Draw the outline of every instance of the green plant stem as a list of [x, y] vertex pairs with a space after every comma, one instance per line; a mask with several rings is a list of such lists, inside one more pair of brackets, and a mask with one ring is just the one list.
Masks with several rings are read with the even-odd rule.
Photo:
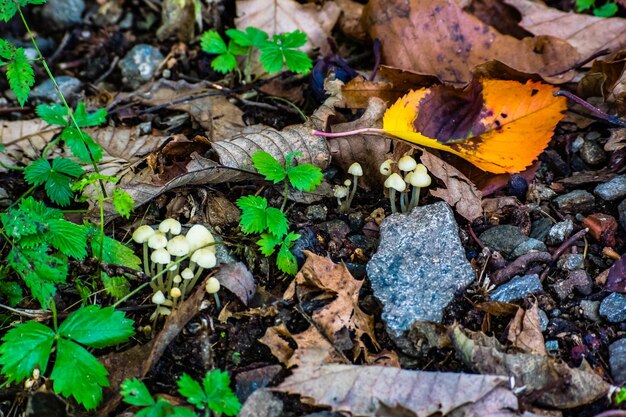
[[0, 167], [4, 168], [8, 170], [23, 171], [24, 171], [24, 168], [15, 166], [10, 166], [5, 164], [1, 162], [0, 163]]
[[285, 104], [294, 109], [295, 112], [300, 116], [303, 121], [303, 122], [307, 122], [307, 118], [306, 116], [299, 107], [290, 101], [284, 98], [276, 96], [267, 96], [268, 98], [285, 103]]
[[246, 61], [244, 69], [244, 75], [245, 83], [250, 85], [251, 81], [252, 59], [253, 47], [249, 45], [248, 50], [246, 56]]
[[52, 311], [53, 317], [53, 327], [55, 331], [55, 333], [58, 329], [58, 320], [56, 306], [56, 305], [53, 298], [50, 302], [50, 307]]
[[288, 198], [288, 182], [286, 181], [284, 182], [283, 201], [280, 210], [284, 213], [286, 206]]

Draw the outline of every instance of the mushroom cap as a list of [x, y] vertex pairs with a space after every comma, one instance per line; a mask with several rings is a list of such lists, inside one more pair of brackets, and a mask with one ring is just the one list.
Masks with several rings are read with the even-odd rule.
[[398, 162], [398, 167], [401, 171], [405, 171], [405, 172], [414, 170], [416, 168], [417, 164], [417, 163], [414, 158], [408, 155], [404, 155]]
[[202, 248], [197, 250], [193, 253], [191, 257], [191, 261], [195, 263], [199, 266], [205, 269], [212, 268], [216, 265], [217, 261], [214, 253], [208, 248]]
[[178, 235], [181, 233], [182, 227], [181, 223], [173, 218], [169, 218], [164, 220], [159, 224], [159, 231], [163, 233], [170, 233], [173, 235]]
[[385, 187], [394, 189], [397, 191], [401, 192], [405, 191], [406, 187], [406, 183], [405, 182], [399, 174], [395, 173], [392, 173], [387, 179], [384, 184]]
[[189, 268], [185, 268], [181, 273], [180, 276], [184, 279], [188, 280], [193, 278], [194, 276], [194, 275], [193, 271]]
[[218, 279], [214, 277], [210, 277], [207, 281], [205, 288], [206, 292], [210, 294], [214, 294], [218, 292], [219, 291], [221, 286], [219, 281]]
[[178, 284], [183, 281], [182, 280], [182, 279], [180, 275], [175, 275], [173, 279], [173, 283]]
[[415, 172], [422, 172], [426, 173], [428, 172], [426, 166], [424, 164], [420, 163], [419, 164], [418, 163], [414, 169]]
[[178, 264], [173, 262], [169, 264], [167, 268], [170, 271], [174, 271], [178, 269]]
[[389, 159], [387, 159], [380, 165], [379, 170], [381, 174], [385, 176], [389, 176], [391, 173], [391, 165], [393, 164], [393, 160]]
[[352, 185], [352, 181], [350, 179], [346, 179], [344, 182], [344, 186], [348, 187]]
[[155, 232], [148, 240], [148, 246], [153, 249], [158, 249], [165, 248], [167, 245], [168, 241], [166, 237], [163, 233], [157, 232]]
[[154, 293], [151, 299], [152, 303], [159, 305], [165, 303], [166, 299], [162, 291], [160, 290], [158, 290], [158, 291]]
[[152, 262], [156, 264], [160, 264], [164, 265], [169, 264], [171, 260], [171, 256], [169, 252], [164, 248], [160, 248], [153, 251], [150, 258]]
[[361, 165], [357, 162], [353, 162], [355, 163], [351, 164], [348, 170], [348, 173], [357, 177], [363, 176], [363, 171]]
[[150, 237], [155, 233], [155, 231], [151, 226], [147, 225], [141, 225], [143, 226], [139, 226], [133, 233], [132, 238], [136, 243], [144, 244], [143, 243], [147, 242]]
[[170, 291], [170, 296], [174, 299], [180, 298], [182, 294], [181, 290], [177, 287], [173, 287]]
[[334, 196], [339, 199], [344, 198], [349, 194], [349, 191], [347, 187], [346, 186], [336, 185], [333, 190], [334, 192]]
[[176, 256], [178, 257], [187, 255], [191, 251], [191, 246], [188, 241], [186, 237], [182, 235], [178, 235], [168, 241], [167, 246], [167, 250], [172, 256]]
[[428, 173], [420, 171], [413, 171], [409, 183], [413, 186], [421, 188], [430, 186], [432, 182], [432, 180]]
[[[186, 235], [187, 240], [189, 243], [192, 251], [204, 247], [209, 244], [215, 242], [215, 240], [211, 232], [203, 225], [199, 224], [194, 224], [188, 231]], [[215, 254], [215, 244], [207, 247]]]

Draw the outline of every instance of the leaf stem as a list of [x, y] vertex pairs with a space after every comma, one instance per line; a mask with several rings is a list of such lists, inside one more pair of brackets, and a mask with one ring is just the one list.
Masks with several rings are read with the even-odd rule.
[[341, 132], [324, 132], [317, 130], [312, 130], [312, 134], [319, 136], [332, 138], [350, 136], [360, 134], [376, 134], [383, 135], [387, 133], [383, 129], [373, 128], [361, 128], [356, 130]]
[[285, 180], [284, 183], [283, 197], [283, 201], [281, 206], [280, 211], [284, 213], [286, 206], [288, 198], [288, 181]]
[[626, 127], [626, 120], [614, 115], [610, 115], [595, 107], [586, 101], [570, 92], [563, 90], [559, 90], [553, 93], [556, 96], [563, 96], [569, 99], [582, 106], [595, 116], [611, 124], [621, 127]]

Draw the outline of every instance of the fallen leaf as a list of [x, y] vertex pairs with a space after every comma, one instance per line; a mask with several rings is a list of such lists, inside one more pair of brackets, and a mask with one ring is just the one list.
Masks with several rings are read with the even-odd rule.
[[432, 175], [438, 178], [445, 184], [446, 188], [431, 189], [430, 194], [447, 202], [459, 214], [471, 222], [475, 219], [481, 216], [483, 211], [481, 202], [482, 196], [479, 190], [459, 171], [439, 158], [428, 152], [424, 151], [421, 156], [421, 161]]
[[370, 0], [365, 8], [363, 19], [372, 39], [379, 38], [382, 42], [384, 64], [437, 76], [443, 82], [462, 84], [469, 82], [472, 77], [471, 71], [476, 66], [492, 60], [498, 60], [520, 72], [541, 75], [544, 80], [552, 82], [568, 82], [574, 75], [573, 69], [579, 58], [578, 52], [564, 40], [548, 36], [528, 37], [520, 40], [502, 34], [461, 9], [457, 3], [451, 0]]
[[581, 80], [577, 88], [577, 92], [583, 97], [602, 97], [604, 101], [616, 109], [618, 115], [622, 116], [626, 115], [626, 51], [622, 50], [595, 60], [587, 74]]
[[582, 60], [586, 59], [605, 49], [616, 51], [626, 47], [626, 19], [614, 17], [610, 18], [597, 17], [586, 14], [566, 12], [547, 6], [541, 2], [525, 0], [504, 0], [504, 2], [516, 8], [523, 15], [519, 25], [536, 36], [547, 35], [566, 41], [576, 49]]
[[[284, 380], [274, 391], [301, 395], [303, 403], [330, 407], [333, 412], [362, 416], [399, 415], [423, 416], [446, 415], [457, 408], [480, 401], [498, 389], [508, 385], [507, 377], [474, 375], [459, 373], [427, 372], [377, 366], [333, 365], [309, 366], [294, 369], [293, 374]], [[511, 392], [506, 401], [500, 403], [503, 412], [507, 406], [517, 410], [517, 400]]]
[[518, 309], [516, 314], [509, 324], [507, 335], [507, 339], [512, 343], [514, 347], [518, 348], [527, 353], [535, 353], [541, 355], [546, 355], [545, 342], [540, 327], [538, 304], [534, 303], [528, 310]]
[[458, 325], [452, 329], [452, 339], [456, 350], [466, 365], [485, 375], [506, 375], [513, 378], [517, 388], [524, 387], [523, 394], [532, 395], [536, 403], [540, 405], [560, 409], [567, 409], [590, 403], [607, 394], [610, 385], [597, 374], [585, 366], [578, 368], [571, 368], [565, 363], [558, 361], [550, 356], [527, 353], [506, 354], [494, 339], [478, 334], [477, 341], [470, 339]]
[[196, 17], [194, 1], [190, 0], [163, 0], [161, 7], [161, 24], [156, 33], [158, 41], [163, 41], [173, 35], [181, 42], [188, 43], [194, 38], [194, 31], [196, 24]]
[[388, 103], [394, 102], [404, 94], [407, 90], [397, 90], [392, 83], [383, 81], [371, 81], [366, 79], [362, 76], [357, 76], [344, 85], [342, 89], [343, 100], [341, 104], [347, 108], [352, 109], [356, 109], [367, 108], [370, 97], [376, 97]]
[[517, 172], [522, 171], [533, 162], [548, 145], [557, 123], [564, 117], [562, 113], [566, 108], [565, 97], [555, 97], [553, 86], [529, 81], [525, 84], [506, 80], [474, 80], [467, 88], [461, 90], [442, 85], [410, 92], [388, 109], [383, 118], [383, 131], [409, 142], [449, 152], [469, 161], [480, 169], [494, 173]]
[[352, 0], [335, 0], [335, 2], [341, 11], [341, 13], [337, 23], [337, 27], [341, 32], [349, 38], [361, 42], [368, 42], [368, 36], [362, 24], [361, 18], [362, 16], [364, 5]]
[[264, 0], [237, 0], [236, 5], [238, 17], [235, 21], [237, 28], [243, 30], [248, 27], [255, 27], [265, 31], [271, 36], [285, 32], [291, 32], [298, 29], [307, 34], [308, 42], [301, 50], [308, 53], [319, 47], [322, 56], [331, 52], [327, 39], [341, 12], [340, 8], [332, 1], [323, 2], [323, 6], [319, 6], [314, 3], [301, 4], [293, 0], [275, 0], [271, 2]]
[[248, 305], [256, 290], [256, 284], [252, 274], [242, 262], [232, 262], [230, 263], [220, 265], [214, 276], [222, 285], [238, 297], [244, 305]]
[[608, 152], [616, 151], [625, 147], [626, 147], [626, 129], [622, 128], [617, 129], [611, 129], [610, 136], [603, 149]]
[[626, 253], [618, 260], [613, 264], [609, 270], [607, 279], [605, 287], [606, 290], [615, 292], [626, 293]]

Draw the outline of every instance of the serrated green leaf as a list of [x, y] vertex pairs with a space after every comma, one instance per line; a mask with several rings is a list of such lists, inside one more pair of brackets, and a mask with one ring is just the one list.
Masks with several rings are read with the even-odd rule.
[[7, 22], [14, 16], [17, 11], [17, 6], [13, 0], [0, 0], [0, 20]]
[[195, 405], [197, 408], [204, 409], [206, 406], [208, 398], [206, 394], [198, 381], [194, 380], [192, 377], [185, 373], [183, 373], [177, 382], [178, 386], [178, 390], [180, 394], [186, 397], [187, 401], [191, 404]]
[[61, 137], [66, 143], [66, 144], [71, 150], [74, 155], [84, 162], [92, 162], [92, 156], [93, 158], [93, 162], [97, 162], [102, 158], [103, 150], [101, 146], [95, 143], [91, 137], [85, 132], [72, 127], [66, 127], [62, 132]]
[[206, 395], [208, 408], [219, 414], [219, 413], [223, 413], [229, 416], [233, 416], [237, 414], [241, 408], [241, 405], [238, 399], [230, 388], [230, 378], [227, 372], [223, 372], [219, 370], [214, 370], [206, 373], [206, 374], [202, 382], [203, 388]]
[[84, 127], [97, 126], [102, 124], [106, 121], [107, 113], [105, 109], [101, 108], [92, 113], [87, 113], [84, 102], [79, 102], [74, 112], [74, 119], [79, 127]]
[[232, 40], [228, 42], [228, 52], [234, 55], [244, 55], [248, 52], [248, 48], [240, 45], [236, 42]]
[[31, 162], [24, 170], [24, 177], [27, 182], [32, 185], [38, 186], [44, 184], [48, 179], [51, 168], [52, 169], [51, 165], [48, 160], [42, 159], [38, 159]]
[[274, 42], [278, 43], [282, 48], [287, 49], [295, 49], [305, 45], [307, 41], [307, 35], [303, 32], [299, 30], [294, 31], [280, 34], [274, 37]]
[[11, 89], [15, 95], [21, 107], [23, 107], [27, 100], [32, 86], [34, 83], [34, 71], [28, 59], [27, 59], [23, 48], [17, 48], [12, 59], [7, 66], [7, 78]]
[[608, 2], [593, 10], [593, 15], [597, 17], [604, 17], [606, 18], [614, 16], [617, 12], [618, 11], [618, 7], [616, 3], [610, 2]]
[[82, 308], [70, 314], [60, 326], [57, 333], [62, 336], [93, 348], [100, 348], [119, 344], [127, 341], [134, 333], [133, 320], [126, 318], [124, 313], [120, 311], [116, 311], [113, 307], [102, 308], [99, 306], [92, 305]]
[[56, 393], [68, 397], [73, 396], [78, 403], [83, 405], [88, 410], [95, 409], [102, 399], [102, 388], [109, 385], [107, 378], [108, 373], [106, 369], [94, 356], [81, 346], [71, 341], [60, 338], [57, 341], [57, 349], [56, 360], [50, 377], [53, 381], [53, 388]]
[[254, 27], [248, 27], [244, 32], [240, 30], [236, 29], [230, 29], [225, 32], [230, 38], [238, 44], [246, 47], [253, 46], [258, 47], [262, 45], [266, 42], [269, 37], [267, 33], [261, 30]]
[[121, 390], [120, 393], [123, 397], [123, 401], [130, 405], [141, 406], [150, 406], [156, 403], [150, 394], [144, 383], [136, 378], [131, 380], [127, 379], [120, 386]]
[[72, 160], [65, 158], [60, 157], [53, 159], [52, 164], [52, 168], [53, 170], [66, 175], [70, 177], [76, 178], [84, 174], [84, 170], [79, 164]]
[[303, 191], [311, 192], [322, 182], [323, 176], [322, 172], [320, 168], [311, 164], [302, 164], [287, 168], [287, 174], [290, 184], [297, 189]]
[[178, 406], [174, 406], [169, 416], [174, 417], [197, 417], [197, 414], [193, 411], [187, 408]]
[[134, 209], [134, 199], [125, 191], [121, 189], [116, 188], [113, 193], [113, 204], [115, 209], [121, 217], [128, 219], [130, 215]]
[[47, 231], [47, 222], [52, 219], [58, 219], [63, 217], [63, 213], [59, 210], [50, 208], [41, 202], [36, 200], [32, 197], [28, 197], [20, 202], [19, 209], [11, 209], [6, 213], [0, 215], [6, 231], [9, 235], [18, 240], [22, 239], [24, 236], [33, 235], [39, 235]]
[[75, 224], [63, 219], [58, 219], [48, 221], [48, 232], [47, 239], [50, 245], [66, 255], [80, 260], [84, 259], [87, 254], [86, 248], [87, 242], [87, 230], [84, 226]]
[[233, 70], [237, 67], [237, 64], [235, 56], [232, 53], [228, 52], [217, 56], [211, 63], [212, 68], [216, 71], [221, 73], [225, 73], [229, 72]]
[[133, 250], [115, 239], [105, 236], [103, 240], [103, 251], [100, 250], [101, 246], [100, 247], [101, 238], [98, 230], [95, 226], [89, 229], [89, 236], [91, 240], [92, 253], [96, 257], [102, 256], [101, 262], [124, 266], [136, 270], [141, 270], [141, 259], [137, 256]]
[[286, 273], [291, 275], [295, 275], [298, 271], [297, 261], [291, 251], [283, 245], [280, 249], [277, 255], [277, 267], [282, 271]]
[[288, 220], [284, 213], [276, 208], [270, 207], [266, 209], [265, 219], [266, 217], [266, 229], [271, 233], [275, 235], [280, 237], [284, 236], [287, 232], [288, 228]]
[[283, 51], [285, 66], [293, 72], [300, 74], [304, 74], [308, 73], [311, 69], [313, 65], [312, 61], [307, 54], [301, 51], [288, 49]]
[[271, 233], [262, 233], [260, 239], [256, 242], [259, 247], [262, 254], [268, 257], [272, 255], [275, 251], [275, 246], [282, 244], [283, 240], [283, 236], [277, 236]]
[[254, 166], [260, 174], [264, 176], [266, 180], [277, 183], [283, 180], [286, 176], [285, 168], [270, 154], [268, 152], [258, 151], [253, 154], [251, 158]]
[[14, 246], [7, 257], [7, 262], [18, 274], [29, 288], [33, 297], [40, 303], [43, 308], [47, 308], [50, 300], [54, 295], [56, 291], [55, 284], [64, 283], [67, 277], [68, 269], [67, 259], [63, 256], [47, 253], [47, 245], [41, 244], [32, 248], [26, 248]]
[[579, 12], [583, 11], [588, 10], [594, 6], [595, 4], [595, 0], [576, 0], [576, 10]]
[[266, 217], [267, 201], [264, 197], [256, 196], [245, 196], [239, 198], [236, 203], [238, 207], [242, 210], [240, 221], [241, 228], [244, 233], [259, 233], [264, 231], [266, 227]]
[[34, 321], [30, 321], [18, 325], [8, 331], [2, 339], [3, 343], [0, 346], [0, 372], [6, 377], [8, 382], [20, 382], [24, 379], [30, 377], [34, 368], [39, 368], [42, 374], [46, 371], [48, 362], [55, 336], [55, 334], [51, 329], [44, 325]]
[[222, 54], [227, 53], [228, 49], [226, 44], [218, 32], [214, 31], [205, 31], [201, 37], [201, 46], [202, 50], [208, 53], [215, 54]]
[[273, 43], [269, 42], [260, 48], [261, 54], [259, 59], [263, 66], [266, 71], [270, 74], [280, 72], [283, 68], [284, 58], [281, 47]]
[[[13, 59], [13, 58], [16, 48], [14, 44], [1, 38], [0, 39], [0, 58], [2, 58], [8, 61]], [[2, 1], [0, 0], [0, 8], [2, 4]]]
[[6, 301], [10, 306], [16, 306], [23, 298], [23, 294], [21, 286], [17, 282], [11, 281], [0, 281], [0, 294]]
[[68, 113], [66, 107], [60, 104], [41, 104], [36, 107], [36, 114], [46, 122], [50, 124], [55, 125], [68, 126]]
[[127, 279], [123, 276], [114, 276], [112, 277], [107, 274], [103, 272], [101, 278], [105, 291], [110, 295], [118, 299], [123, 297], [127, 295], [130, 291], [130, 284]]
[[48, 1], [46, 0], [19, 0], [20, 4], [23, 5], [31, 4], [34, 5], [39, 5], [44, 4]]

